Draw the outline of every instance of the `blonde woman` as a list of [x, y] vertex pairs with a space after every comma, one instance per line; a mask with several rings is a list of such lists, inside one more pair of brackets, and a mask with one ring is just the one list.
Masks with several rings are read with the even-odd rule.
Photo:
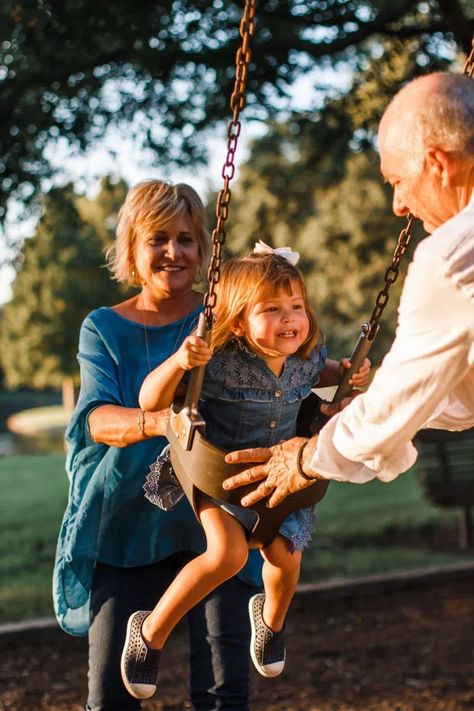
[[[120, 679], [119, 660], [128, 618], [134, 609], [154, 604], [157, 590], [165, 591], [182, 566], [204, 550], [205, 539], [189, 505], [184, 500], [170, 514], [152, 506], [143, 498], [143, 471], [165, 445], [166, 414], [151, 408], [139, 408], [139, 389], [146, 375], [173, 354], [196, 325], [202, 306], [202, 294], [193, 288], [207, 268], [210, 246], [203, 205], [195, 191], [186, 184], [173, 185], [159, 180], [146, 180], [131, 188], [120, 211], [116, 240], [108, 261], [114, 278], [138, 288], [137, 295], [111, 308], [101, 307], [89, 314], [82, 325], [78, 355], [81, 371], [81, 392], [67, 434], [67, 469], [71, 482], [70, 495], [59, 538], [54, 579], [54, 604], [59, 623], [69, 634], [89, 634], [88, 711], [137, 711], [141, 703], [127, 693]], [[189, 618], [191, 653], [191, 700], [196, 711], [210, 711], [215, 708], [248, 710], [248, 663], [245, 651], [249, 640], [245, 625], [249, 597], [259, 589], [261, 564], [257, 555], [241, 573], [191, 611]]]
[[[223, 449], [232, 450], [238, 447], [269, 446], [295, 435], [297, 415], [301, 402], [318, 382], [325, 386], [339, 383], [349, 362], [329, 360], [318, 329], [316, 318], [308, 300], [302, 276], [294, 265], [298, 255], [285, 248], [278, 254], [259, 244], [259, 253], [231, 260], [224, 265], [217, 289], [216, 321], [210, 347], [195, 335], [188, 336], [176, 353], [148, 375], [140, 391], [140, 406], [152, 410], [168, 406], [179, 389], [184, 374], [193, 367], [207, 363], [200, 408], [206, 422], [206, 438]], [[246, 532], [254, 527], [253, 513], [203, 496], [198, 503], [200, 520], [208, 542], [206, 551], [186, 565], [151, 611], [136, 611], [129, 620], [121, 667], [124, 684], [132, 695], [143, 698], [153, 695], [156, 689], [160, 651], [178, 620], [216, 586], [238, 573], [247, 562], [249, 554]], [[311, 539], [314, 517], [311, 508], [293, 512], [285, 519], [275, 539], [262, 550], [264, 593], [254, 595], [249, 604], [252, 638], [250, 648], [252, 661], [260, 674], [269, 677], [279, 675], [285, 665], [284, 622], [299, 576], [302, 551]], [[148, 498], [159, 506], [164, 505], [162, 491], [167, 463], [163, 456], [152, 467], [145, 486]], [[351, 382], [361, 387], [367, 383], [370, 364], [367, 360]], [[154, 670], [145, 660], [151, 653], [155, 662]]]

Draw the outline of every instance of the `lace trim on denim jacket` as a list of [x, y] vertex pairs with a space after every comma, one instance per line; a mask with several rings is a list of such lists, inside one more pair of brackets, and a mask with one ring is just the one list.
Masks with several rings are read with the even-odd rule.
[[286, 388], [291, 389], [310, 384], [316, 384], [318, 374], [324, 366], [325, 356], [325, 351], [315, 348], [311, 353], [309, 359], [303, 360], [295, 355], [289, 357], [286, 362], [284, 370], [280, 378], [274, 375], [263, 360], [249, 349], [240, 339], [232, 339], [225, 348], [215, 353], [206, 371], [206, 377], [223, 381], [225, 386], [240, 388], [256, 388], [263, 389], [273, 387], [276, 381], [281, 382]]

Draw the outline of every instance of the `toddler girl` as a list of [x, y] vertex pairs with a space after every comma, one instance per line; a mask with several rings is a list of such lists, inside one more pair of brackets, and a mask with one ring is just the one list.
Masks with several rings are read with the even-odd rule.
[[[187, 370], [207, 363], [199, 408], [206, 423], [205, 438], [226, 450], [270, 446], [295, 436], [297, 414], [302, 401], [316, 384], [322, 387], [338, 384], [350, 363], [346, 358], [339, 362], [328, 359], [312, 308], [309, 304], [302, 276], [294, 265], [299, 255], [286, 248], [278, 251], [261, 245], [258, 253], [230, 260], [223, 265], [220, 279], [216, 286], [217, 301], [210, 347], [195, 335], [188, 336], [176, 353], [152, 371], [144, 381], [139, 396], [140, 406], [145, 410], [154, 411], [169, 407], [175, 396], [183, 390], [182, 379]], [[245, 564], [248, 555], [247, 532], [253, 529], [255, 515], [252, 511], [219, 502], [200, 493], [197, 509], [207, 540], [207, 550], [183, 568], [152, 611], [139, 611], [130, 616], [122, 659], [122, 677], [127, 690], [138, 699], [152, 696], [157, 686], [159, 653], [171, 631], [186, 612], [222, 582], [236, 574]], [[287, 516], [273, 541], [262, 549], [264, 593], [253, 596], [249, 605], [252, 634], [250, 655], [259, 673], [267, 677], [280, 674], [285, 664], [284, 621], [299, 578], [302, 551], [310, 541], [315, 518], [312, 509], [302, 509]], [[149, 499], [162, 506], [163, 465], [161, 461], [152, 466], [145, 487]], [[367, 360], [350, 382], [359, 387], [367, 384], [370, 364]]]

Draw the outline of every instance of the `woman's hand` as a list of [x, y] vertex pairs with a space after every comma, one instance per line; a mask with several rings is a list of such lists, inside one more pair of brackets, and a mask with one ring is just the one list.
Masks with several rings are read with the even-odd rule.
[[[371, 366], [371, 361], [367, 358], [365, 358], [364, 362], [358, 371], [353, 374], [349, 380], [349, 385], [357, 388], [361, 388], [366, 387], [369, 381], [370, 372]], [[343, 358], [340, 360], [341, 372], [341, 378], [344, 373], [344, 369], [348, 369], [352, 366], [349, 358]]]
[[[223, 481], [223, 488], [228, 491], [253, 482], [262, 482], [255, 490], [241, 499], [242, 506], [250, 506], [268, 496], [272, 492], [267, 504], [269, 508], [275, 507], [290, 494], [310, 486], [312, 482], [304, 478], [298, 473], [297, 460], [301, 447], [307, 440], [301, 437], [296, 437], [269, 448], [256, 448], [232, 452], [226, 455], [226, 463], [259, 463], [244, 471]], [[311, 458], [313, 448], [317, 441], [317, 437], [313, 437], [305, 447], [305, 459]]]
[[190, 370], [195, 367], [203, 366], [209, 361], [212, 356], [212, 352], [206, 342], [201, 338], [194, 334], [187, 337], [183, 342], [175, 355], [177, 365], [183, 370]]

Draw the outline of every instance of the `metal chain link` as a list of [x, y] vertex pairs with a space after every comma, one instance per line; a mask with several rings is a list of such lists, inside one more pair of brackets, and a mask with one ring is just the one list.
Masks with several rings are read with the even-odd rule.
[[215, 211], [217, 222], [211, 236], [212, 242], [212, 255], [208, 275], [208, 290], [204, 298], [204, 312], [207, 330], [211, 329], [217, 296], [215, 290], [215, 285], [219, 282], [222, 252], [222, 248], [225, 242], [225, 222], [228, 216], [231, 197], [230, 183], [235, 173], [235, 166], [234, 162], [241, 125], [239, 118], [240, 111], [245, 107], [245, 93], [248, 70], [251, 59], [250, 43], [255, 31], [255, 12], [256, 0], [245, 0], [245, 6], [239, 29], [242, 42], [236, 53], [236, 72], [234, 89], [230, 99], [230, 107], [232, 111], [232, 118], [228, 126], [227, 135], [227, 153], [222, 170], [224, 184], [217, 197]]
[[369, 321], [370, 329], [368, 336], [370, 340], [375, 333], [378, 323], [387, 303], [389, 299], [389, 291], [391, 287], [398, 279], [400, 262], [408, 247], [412, 238], [411, 228], [415, 220], [414, 215], [408, 214], [407, 219], [407, 223], [400, 233], [393, 256], [392, 263], [386, 271], [384, 277], [385, 285], [379, 292], [376, 298], [375, 306]]
[[[400, 233], [394, 253], [392, 263], [385, 273], [384, 279], [385, 284], [376, 297], [376, 303], [369, 322], [370, 328], [369, 339], [375, 334], [379, 320], [389, 299], [389, 290], [399, 276], [399, 268], [400, 262], [412, 238], [411, 229], [415, 219], [412, 214], [407, 214], [407, 223]], [[474, 77], [474, 36], [472, 42], [472, 48], [464, 66], [463, 73], [470, 77]]]
[[464, 66], [463, 73], [470, 77], [474, 77], [474, 36], [472, 42], [472, 47], [469, 55], [466, 61]]

